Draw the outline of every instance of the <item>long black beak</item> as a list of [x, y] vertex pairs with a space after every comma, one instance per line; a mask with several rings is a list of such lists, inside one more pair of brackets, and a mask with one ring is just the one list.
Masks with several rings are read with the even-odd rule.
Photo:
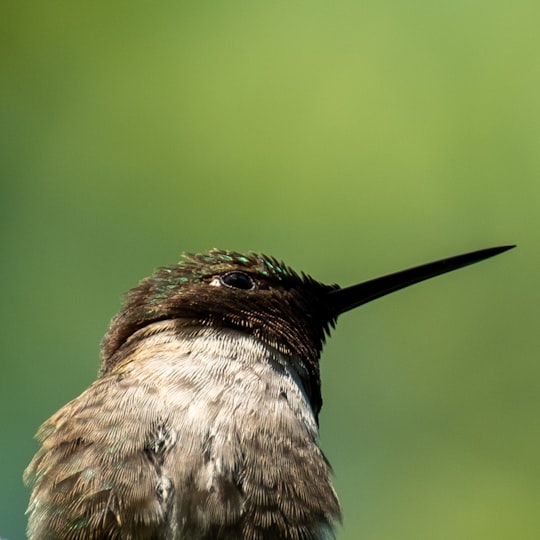
[[336, 316], [340, 314], [388, 294], [417, 283], [480, 261], [499, 254], [515, 247], [515, 244], [484, 249], [444, 259], [401, 271], [344, 288], [335, 289], [329, 292], [327, 298]]

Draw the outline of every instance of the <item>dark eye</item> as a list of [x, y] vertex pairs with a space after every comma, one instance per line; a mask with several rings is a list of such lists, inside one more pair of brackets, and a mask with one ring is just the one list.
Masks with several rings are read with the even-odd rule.
[[244, 273], [240, 272], [231, 272], [221, 276], [220, 281], [223, 285], [244, 290], [249, 290], [254, 288], [255, 284], [252, 278], [248, 275]]

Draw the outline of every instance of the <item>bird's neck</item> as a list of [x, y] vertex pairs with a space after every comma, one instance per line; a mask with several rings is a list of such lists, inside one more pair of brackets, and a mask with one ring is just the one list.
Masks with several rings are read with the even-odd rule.
[[220, 407], [237, 416], [261, 409], [265, 416], [274, 413], [281, 417], [290, 417], [298, 422], [297, 428], [305, 430], [315, 441], [318, 435], [317, 421], [306, 388], [309, 383], [309, 374], [301, 358], [288, 356], [248, 334], [233, 329], [179, 325], [177, 321], [160, 321], [140, 330], [129, 339], [115, 370], [149, 377], [154, 380], [161, 379], [165, 393], [170, 393], [172, 400], [175, 393], [185, 393], [184, 385], [192, 389], [193, 399], [200, 403], [211, 402], [219, 398]]

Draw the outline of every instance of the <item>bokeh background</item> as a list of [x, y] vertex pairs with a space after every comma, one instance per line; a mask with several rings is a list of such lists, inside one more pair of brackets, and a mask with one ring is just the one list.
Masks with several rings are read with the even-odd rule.
[[28, 491], [21, 483], [22, 471], [38, 447], [32, 438], [39, 424], [93, 381], [97, 370], [100, 339], [126, 291], [157, 266], [177, 261], [181, 252], [219, 247], [272, 254], [324, 281], [348, 284], [438, 258], [493, 245], [518, 242], [519, 248], [499, 257], [393, 295], [343, 316], [321, 359], [325, 405], [321, 420], [322, 445], [335, 469], [335, 481], [345, 512], [339, 540], [540, 539], [540, 438], [538, 292], [540, 201], [540, 3], [528, 0], [449, 2], [408, 1], [134, 2], [3, 2], [1, 18], [1, 246], [0, 537], [23, 539]]

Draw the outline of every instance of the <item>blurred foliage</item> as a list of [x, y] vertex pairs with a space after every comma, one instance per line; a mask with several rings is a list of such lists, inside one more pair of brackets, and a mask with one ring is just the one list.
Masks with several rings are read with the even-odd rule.
[[0, 537], [23, 539], [28, 492], [21, 483], [21, 473], [38, 446], [31, 439], [39, 424], [92, 381], [98, 366], [98, 343], [124, 292], [156, 266], [176, 261], [181, 250], [198, 251], [213, 247], [267, 252], [324, 281], [346, 284], [460, 252], [502, 243], [518, 242], [518, 250], [386, 298], [343, 317], [323, 356], [322, 444], [334, 467], [345, 518], [338, 539], [538, 539], [540, 526], [538, 307], [540, 127], [540, 4], [531, 1], [385, 2], [207, 2], [4, 2], [0, 22], [1, 225], [2, 245], [2, 376], [0, 382], [1, 446]]

